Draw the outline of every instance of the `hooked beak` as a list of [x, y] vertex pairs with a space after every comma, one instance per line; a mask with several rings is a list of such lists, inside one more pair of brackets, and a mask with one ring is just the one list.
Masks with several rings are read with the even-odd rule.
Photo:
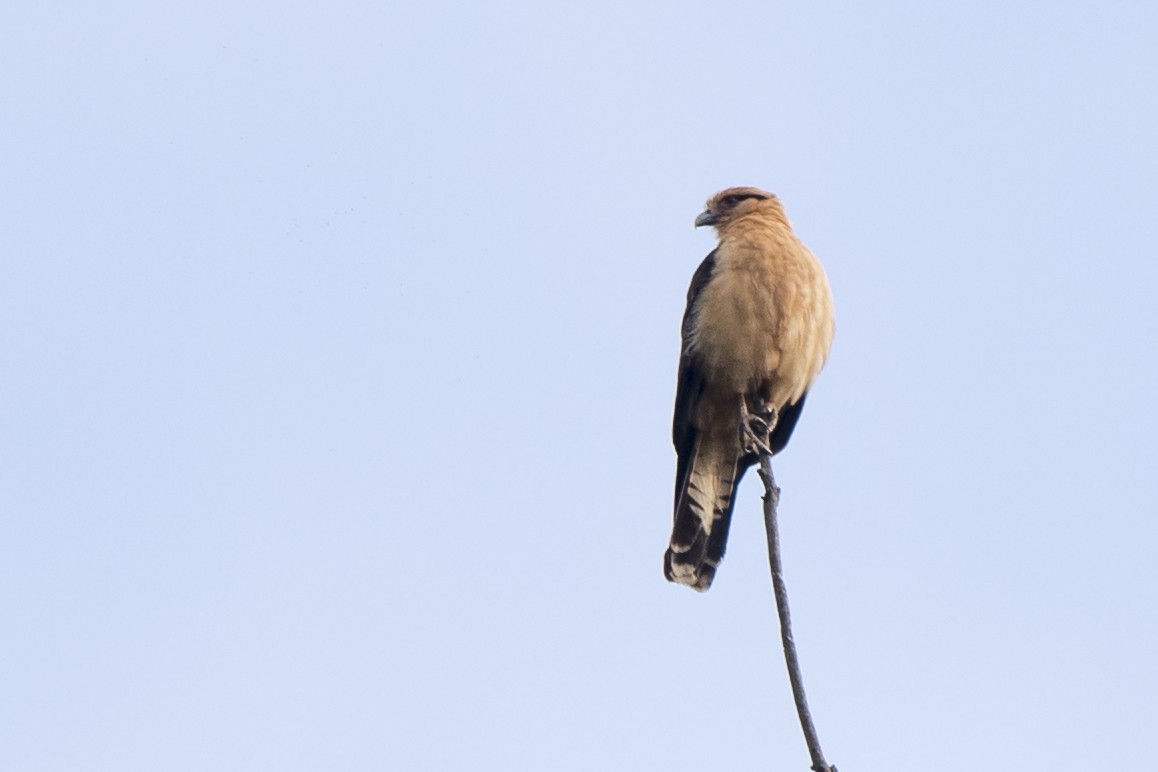
[[715, 225], [717, 221], [715, 214], [707, 210], [706, 210], [697, 216], [694, 223], [696, 228], [709, 225]]

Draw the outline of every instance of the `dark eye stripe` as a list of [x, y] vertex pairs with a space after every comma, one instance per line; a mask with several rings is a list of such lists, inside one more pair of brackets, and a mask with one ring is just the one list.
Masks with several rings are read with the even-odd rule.
[[723, 203], [729, 206], [735, 206], [740, 202], [747, 199], [766, 200], [766, 197], [758, 194], [738, 194], [736, 195], [729, 195], [723, 199]]

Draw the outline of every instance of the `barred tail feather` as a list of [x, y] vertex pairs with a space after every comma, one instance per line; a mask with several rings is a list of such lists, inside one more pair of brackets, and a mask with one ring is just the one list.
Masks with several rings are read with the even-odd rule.
[[702, 592], [709, 588], [725, 550], [734, 501], [735, 488], [743, 471], [734, 453], [720, 453], [721, 447], [704, 449], [701, 437], [686, 468], [686, 472], [677, 493], [673, 530], [664, 565], [665, 577], [670, 581], [686, 585]]

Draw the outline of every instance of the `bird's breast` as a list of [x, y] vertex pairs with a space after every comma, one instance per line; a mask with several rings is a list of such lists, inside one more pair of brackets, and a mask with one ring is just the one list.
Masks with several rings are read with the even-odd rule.
[[823, 367], [833, 335], [832, 302], [827, 279], [818, 261], [799, 242], [783, 241], [771, 249], [766, 245], [722, 245], [714, 272], [699, 298], [690, 345], [691, 353], [700, 359], [713, 385], [741, 395], [762, 389], [778, 408], [799, 399]]

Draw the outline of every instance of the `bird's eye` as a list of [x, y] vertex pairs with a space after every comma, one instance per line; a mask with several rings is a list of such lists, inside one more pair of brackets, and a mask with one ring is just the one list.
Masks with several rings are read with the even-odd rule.
[[743, 197], [735, 195], [724, 197], [723, 202], [727, 207], [733, 207], [743, 200]]

